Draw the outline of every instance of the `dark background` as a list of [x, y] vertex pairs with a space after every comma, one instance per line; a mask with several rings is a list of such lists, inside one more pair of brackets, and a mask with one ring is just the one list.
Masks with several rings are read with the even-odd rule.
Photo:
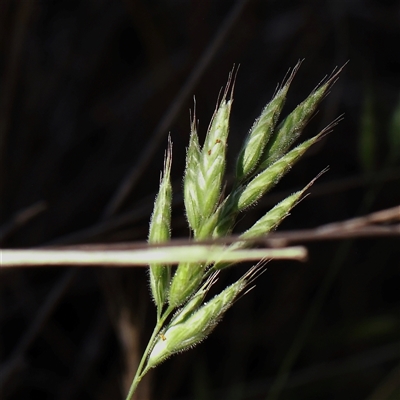
[[[398, 1], [336, 0], [295, 1], [125, 0], [48, 1], [2, 0], [0, 4], [0, 239], [3, 247], [27, 247], [52, 244], [104, 243], [145, 239], [169, 131], [173, 142], [173, 175], [176, 203], [173, 209], [174, 237], [187, 236], [180, 194], [185, 153], [189, 132], [189, 112], [194, 94], [203, 137], [220, 92], [233, 65], [240, 65], [236, 83], [229, 144], [230, 171], [245, 134], [288, 71], [300, 59], [305, 59], [292, 85], [283, 114], [290, 112], [333, 69], [351, 60], [302, 137], [312, 136], [343, 112], [344, 120], [323, 141], [319, 142], [239, 226], [241, 230], [287, 194], [301, 188], [328, 165], [329, 169], [311, 189], [311, 195], [292, 212], [280, 229], [310, 228], [334, 221], [343, 220], [400, 204], [400, 108], [400, 6]], [[140, 398], [147, 399], [149, 387], [154, 399], [265, 399], [278, 375], [289, 374], [284, 390], [275, 399], [400, 399], [400, 252], [398, 238], [372, 238], [363, 240], [309, 244], [310, 259], [308, 263], [272, 262], [251, 293], [234, 305], [209, 339], [190, 351], [166, 361], [143, 385]], [[2, 399], [120, 399], [136, 361], [138, 342], [144, 345], [155, 318], [144, 269], [32, 269], [0, 271], [0, 378]], [[137, 172], [133, 188], [118, 207], [111, 207], [123, 181], [133, 170]], [[249, 268], [245, 264], [225, 273], [220, 287]]]

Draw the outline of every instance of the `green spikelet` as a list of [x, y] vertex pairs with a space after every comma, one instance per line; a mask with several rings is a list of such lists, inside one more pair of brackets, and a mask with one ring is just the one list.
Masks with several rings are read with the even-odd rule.
[[200, 161], [200, 148], [198, 139], [195, 115], [194, 116], [191, 125], [191, 132], [189, 144], [186, 157], [186, 166], [184, 178], [184, 201], [186, 213], [190, 228], [195, 232], [197, 231], [201, 220], [199, 199], [198, 186], [199, 165]]
[[337, 79], [338, 75], [341, 71], [341, 68], [336, 72], [332, 73], [331, 77], [323, 84], [312, 92], [303, 102], [299, 104], [291, 114], [289, 114], [279, 126], [268, 144], [259, 166], [258, 171], [266, 168], [282, 156], [299, 136], [308, 122], [313, 115], [316, 109], [332, 85]]
[[171, 322], [163, 332], [162, 337], [158, 337], [152, 350], [149, 356], [147, 364], [149, 369], [154, 367], [165, 359], [174, 354], [194, 346], [199, 343], [207, 337], [215, 327], [240, 293], [263, 272], [265, 266], [261, 263], [253, 267], [243, 276], [236, 282], [221, 292], [194, 312], [186, 314], [186, 318], [181, 318], [179, 321]]
[[218, 271], [211, 275], [201, 287], [188, 301], [174, 316], [171, 320], [169, 326], [180, 324], [196, 311], [202, 304], [206, 295], [211, 287], [217, 280]]
[[[242, 234], [241, 233], [240, 238], [247, 239], [256, 238], [265, 235], [276, 228], [289, 214], [291, 209], [296, 206], [304, 194], [304, 193], [310, 185], [307, 185], [304, 189], [293, 194], [282, 201], [270, 210], [250, 228]], [[237, 241], [230, 246], [229, 248], [233, 250], [250, 247], [252, 243], [249, 241]], [[214, 265], [213, 269], [220, 270], [232, 265], [235, 263], [221, 262]]]
[[247, 178], [257, 166], [261, 156], [274, 129], [285, 102], [287, 93], [291, 83], [301, 63], [300, 61], [295, 67], [284, 85], [279, 90], [271, 101], [271, 102], [266, 105], [258, 119], [254, 123], [239, 154], [236, 166], [236, 180], [239, 182]]
[[289, 196], [283, 200], [269, 211], [261, 218], [250, 228], [241, 235], [240, 234], [240, 238], [248, 239], [258, 237], [266, 234], [270, 232], [276, 228], [289, 214], [292, 208], [295, 207], [302, 197], [306, 188]]
[[289, 152], [284, 156], [254, 178], [247, 185], [241, 186], [234, 191], [226, 200], [221, 209], [217, 210], [219, 214], [213, 234], [213, 237], [221, 237], [229, 233], [233, 226], [238, 213], [253, 205], [279, 181], [301, 157], [307, 150], [312, 145], [325, 133], [325, 130], [318, 135], [304, 142]]
[[252, 205], [266, 193], [282, 178], [310, 147], [318, 140], [321, 135], [320, 134], [304, 142], [279, 159], [258, 175], [240, 192], [236, 193], [237, 201], [237, 210], [241, 211]]
[[[172, 145], [170, 141], [165, 159], [163, 176], [160, 185], [158, 194], [155, 201], [153, 213], [151, 219], [148, 239], [149, 243], [160, 243], [170, 240], [170, 234], [171, 212], [172, 193], [172, 189], [170, 181], [170, 174], [172, 159]], [[171, 276], [171, 267], [160, 264], [151, 264], [149, 269], [150, 279], [150, 284], [152, 295], [157, 307], [159, 316], [166, 301], [168, 293]]]
[[227, 139], [229, 131], [229, 120], [232, 101], [231, 99], [227, 101], [224, 97], [214, 115], [203, 146], [200, 157], [200, 162], [198, 166], [200, 170], [197, 175], [197, 191], [199, 199], [199, 214], [203, 220], [208, 218], [216, 209], [221, 193], [221, 188], [225, 170], [226, 159]]
[[180, 263], [173, 277], [169, 293], [169, 299], [168, 299], [170, 307], [178, 307], [186, 301], [191, 296], [195, 293], [202, 281], [204, 275], [205, 269], [205, 264], [184, 263]]
[[325, 130], [318, 135], [304, 142], [292, 150], [265, 170], [251, 180], [247, 185], [243, 185], [234, 190], [225, 200], [211, 217], [204, 224], [200, 233], [204, 238], [207, 237], [213, 228], [212, 237], [216, 238], [225, 236], [230, 233], [237, 217], [238, 213], [253, 205], [279, 181], [301, 157], [325, 132]]

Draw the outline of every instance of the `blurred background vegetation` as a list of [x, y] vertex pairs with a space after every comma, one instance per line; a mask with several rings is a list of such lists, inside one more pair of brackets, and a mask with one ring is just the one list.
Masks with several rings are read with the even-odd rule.
[[[314, 147], [291, 173], [238, 226], [239, 232], [287, 194], [296, 191], [329, 165], [329, 169], [311, 189], [311, 195], [295, 209], [280, 229], [309, 228], [400, 205], [400, 3], [392, 0], [243, 0], [235, 1], [187, 0], [1, 0], [0, 7], [0, 238], [3, 248], [145, 240], [169, 131], [174, 145], [173, 170], [175, 197], [173, 213], [174, 237], [187, 237], [180, 191], [189, 127], [189, 113], [195, 94], [201, 134], [205, 134], [219, 92], [234, 64], [240, 64], [232, 113], [229, 152], [231, 170], [243, 138], [287, 71], [300, 59], [305, 59], [292, 85], [283, 114], [290, 112], [333, 68], [351, 60], [302, 137], [312, 136], [343, 112], [344, 120], [323, 140]], [[143, 383], [138, 399], [223, 399], [246, 400], [267, 399], [400, 399], [400, 248], [398, 238], [371, 238], [363, 240], [309, 244], [310, 258], [308, 263], [274, 262], [257, 282], [257, 287], [235, 305], [208, 340], [190, 351], [167, 361]], [[154, 324], [155, 307], [151, 304], [145, 269], [32, 269], [0, 271], [0, 382], [2, 399], [122, 399], [149, 331]], [[222, 275], [222, 286], [249, 267], [243, 264]]]

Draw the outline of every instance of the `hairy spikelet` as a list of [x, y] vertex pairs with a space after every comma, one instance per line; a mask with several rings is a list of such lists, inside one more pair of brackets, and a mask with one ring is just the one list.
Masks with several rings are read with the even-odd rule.
[[216, 227], [221, 225], [224, 220], [230, 227], [233, 217], [230, 211], [227, 207], [226, 204], [230, 197], [228, 197], [219, 205], [215, 211], [207, 220], [203, 221], [202, 225], [197, 234], [197, 239], [201, 240], [202, 239], [206, 239], [210, 237], [215, 237], [213, 238], [220, 237], [215, 235], [215, 231]]
[[180, 263], [173, 277], [170, 288], [168, 302], [171, 307], [179, 307], [183, 303], [191, 296], [195, 293], [201, 283], [202, 282], [205, 270], [205, 265], [198, 263]]
[[218, 272], [214, 272], [205, 282], [180, 310], [178, 310], [172, 319], [169, 325], [170, 326], [176, 325], [181, 323], [184, 321], [198, 309], [202, 304], [206, 295], [213, 284], [216, 282], [217, 278]]
[[258, 119], [254, 123], [251, 129], [239, 154], [236, 166], [236, 180], [239, 182], [247, 178], [254, 170], [256, 168], [271, 135], [272, 134], [285, 102], [287, 93], [291, 83], [301, 63], [300, 61], [295, 67], [286, 82], [278, 91], [270, 103], [266, 105]]
[[320, 135], [318, 135], [304, 142], [283, 156], [254, 178], [237, 196], [237, 207], [238, 211], [242, 211], [252, 205], [258, 200], [276, 184], [292, 167], [301, 157], [318, 139]]
[[[229, 130], [229, 121], [233, 97], [227, 98], [232, 76], [230, 75], [225, 91], [211, 121], [202, 150], [199, 145], [195, 117], [192, 121], [190, 141], [186, 161], [186, 169], [184, 179], [184, 199], [186, 212], [189, 224], [194, 233], [195, 239], [204, 238], [207, 232], [203, 227], [214, 213], [218, 206], [221, 195], [221, 187], [225, 172], [227, 141]], [[206, 265], [200, 264], [194, 264], [180, 263], [172, 279], [169, 296], [169, 306], [178, 307], [196, 292], [203, 279]]]
[[197, 176], [197, 191], [199, 198], [199, 212], [202, 219], [206, 219], [216, 210], [221, 193], [221, 188], [225, 170], [226, 159], [227, 139], [229, 131], [229, 119], [232, 102], [232, 100], [226, 100], [224, 97], [214, 115], [203, 146], [200, 157], [200, 162], [198, 166], [199, 170]]
[[[164, 166], [164, 170], [160, 185], [158, 194], [155, 201], [153, 213], [151, 218], [148, 241], [153, 244], [168, 241], [170, 237], [171, 211], [172, 193], [172, 189], [170, 179], [170, 174], [172, 159], [172, 145], [170, 141], [165, 159]], [[151, 264], [149, 269], [150, 279], [150, 286], [153, 298], [157, 306], [159, 316], [166, 301], [168, 293], [171, 276], [171, 267], [160, 264]]]
[[275, 229], [289, 214], [292, 209], [300, 200], [304, 193], [305, 189], [304, 189], [289, 196], [283, 200], [270, 210], [262, 217], [250, 228], [241, 235], [240, 234], [240, 238], [247, 239], [252, 238], [259, 237], [268, 233]]
[[237, 297], [259, 274], [263, 272], [263, 264], [258, 264], [252, 268], [236, 282], [222, 291], [207, 303], [202, 306], [192, 313], [187, 313], [187, 318], [180, 318], [179, 321], [172, 321], [163, 332], [162, 337], [158, 337], [148, 359], [148, 368], [152, 368], [173, 354], [194, 346], [199, 343], [207, 337]]
[[194, 115], [191, 124], [191, 132], [188, 150], [186, 160], [186, 169], [184, 179], [184, 199], [186, 212], [189, 225], [193, 232], [195, 239], [198, 239], [198, 231], [214, 212], [218, 206], [221, 196], [221, 188], [225, 172], [226, 160], [227, 141], [229, 132], [229, 122], [232, 103], [232, 93], [228, 96], [229, 89], [233, 89], [231, 84], [232, 80], [232, 73], [231, 73], [226, 87], [221, 100], [218, 105], [211, 120], [203, 146], [201, 149], [198, 140], [196, 120]]
[[314, 114], [318, 106], [327, 93], [329, 89], [336, 80], [341, 68], [339, 71], [332, 73], [331, 77], [323, 84], [317, 88], [284, 119], [277, 129], [270, 141], [261, 160], [258, 170], [261, 170], [266, 168], [282, 156], [299, 136], [310, 119]]
[[279, 181], [301, 157], [319, 138], [325, 131], [325, 130], [318, 135], [302, 143], [255, 177], [246, 185], [239, 186], [229, 197], [220, 209], [217, 210], [218, 214], [217, 221], [214, 228], [213, 237], [220, 237], [229, 233], [232, 228], [238, 213], [253, 205]]
[[201, 219], [200, 210], [200, 200], [197, 180], [198, 180], [200, 157], [200, 148], [198, 139], [195, 115], [191, 123], [191, 132], [189, 144], [186, 157], [186, 167], [184, 177], [184, 201], [186, 213], [190, 228], [195, 232], [196, 232], [200, 224]]
[[[301, 199], [310, 185], [307, 185], [305, 188], [287, 197], [270, 210], [251, 227], [239, 237], [243, 239], [249, 239], [263, 236], [275, 229], [289, 214], [292, 208], [294, 208]], [[235, 250], [252, 246], [251, 245], [251, 241], [241, 241], [239, 240], [231, 245], [228, 249]], [[220, 262], [215, 264], [213, 268], [216, 270], [220, 270], [235, 264], [231, 262]]]

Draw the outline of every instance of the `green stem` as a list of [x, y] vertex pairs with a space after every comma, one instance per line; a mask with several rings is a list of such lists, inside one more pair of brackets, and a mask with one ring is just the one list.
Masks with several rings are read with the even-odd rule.
[[135, 375], [126, 398], [126, 400], [132, 400], [134, 394], [140, 382], [145, 375], [149, 369], [147, 368], [143, 369], [144, 366], [150, 352], [152, 350], [155, 339], [159, 333], [162, 328], [165, 321], [174, 309], [173, 307], [168, 307], [164, 314], [159, 318], [147, 345], [147, 346], [143, 354]]

